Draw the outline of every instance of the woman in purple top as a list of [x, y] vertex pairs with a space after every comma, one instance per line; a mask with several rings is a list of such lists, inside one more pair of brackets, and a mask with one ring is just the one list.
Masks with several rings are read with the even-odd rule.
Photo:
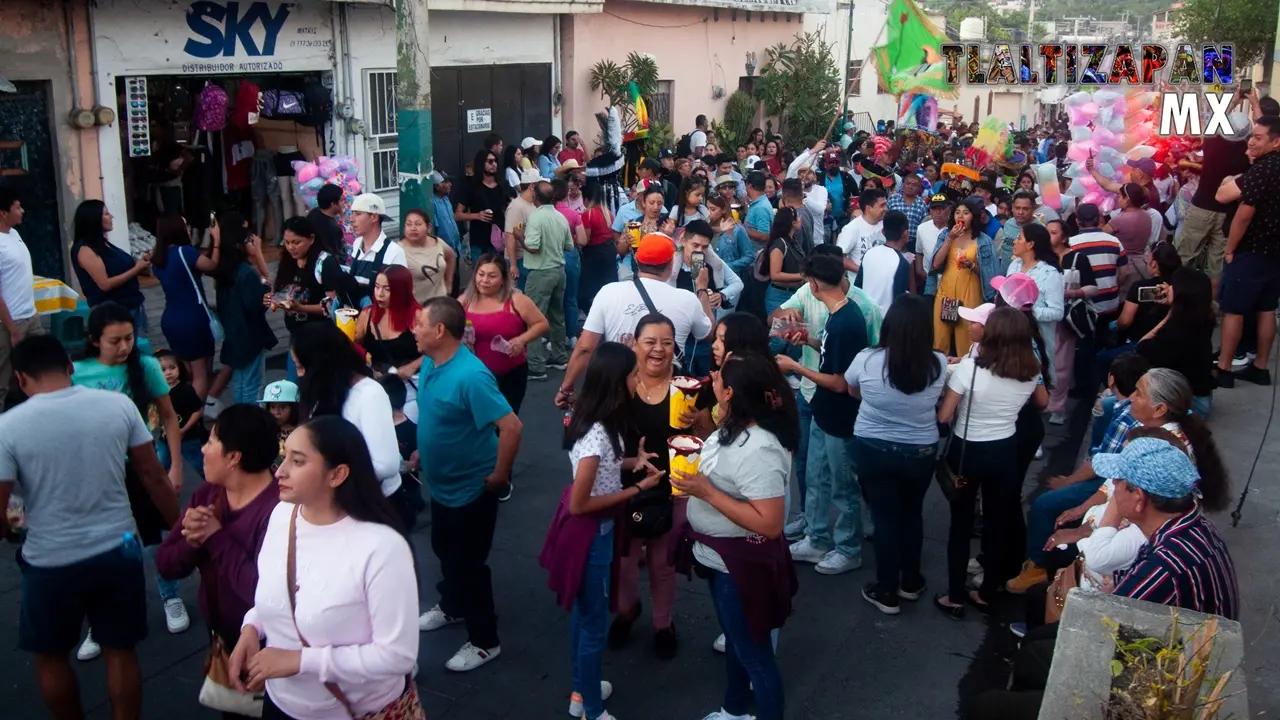
[[271, 514], [279, 501], [279, 489], [269, 470], [278, 453], [277, 424], [269, 412], [257, 405], [237, 404], [222, 411], [203, 450], [206, 482], [195, 491], [188, 507], [160, 547], [155, 558], [160, 576], [169, 579], [185, 578], [199, 569], [201, 579], [199, 605], [207, 625], [231, 649], [238, 640], [246, 611], [253, 606], [258, 579], [257, 558]]

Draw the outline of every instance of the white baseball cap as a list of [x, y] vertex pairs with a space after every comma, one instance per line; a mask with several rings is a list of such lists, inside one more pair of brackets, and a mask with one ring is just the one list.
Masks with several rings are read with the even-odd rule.
[[539, 170], [535, 168], [524, 168], [519, 175], [519, 184], [523, 186], [535, 184], [541, 182], [548, 180], [542, 177]]
[[350, 208], [351, 212], [360, 212], [378, 215], [382, 217], [387, 217], [385, 202], [382, 197], [374, 193], [364, 193], [357, 196], [352, 202]]
[[536, 146], [541, 146], [542, 142], [532, 137], [527, 137], [522, 140], [521, 144], [521, 148], [526, 150]]

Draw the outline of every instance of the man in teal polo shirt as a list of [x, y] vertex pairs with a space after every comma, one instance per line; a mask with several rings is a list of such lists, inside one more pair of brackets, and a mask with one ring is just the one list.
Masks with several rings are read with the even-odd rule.
[[746, 191], [749, 203], [743, 224], [750, 238], [758, 247], [768, 243], [774, 212], [773, 208], [765, 192], [766, 179], [763, 173], [758, 171], [753, 171], [746, 176]]
[[496, 525], [499, 497], [510, 494], [510, 475], [522, 436], [522, 424], [497, 386], [494, 376], [462, 342], [466, 324], [465, 309], [452, 297], [431, 298], [417, 315], [413, 329], [418, 348], [424, 356], [418, 380], [418, 447], [431, 499], [431, 543], [441, 568], [440, 602], [420, 617], [420, 630], [428, 631], [459, 622], [467, 624], [468, 641], [446, 664], [446, 668], [460, 673], [478, 668], [500, 655], [490, 571], [487, 564]]

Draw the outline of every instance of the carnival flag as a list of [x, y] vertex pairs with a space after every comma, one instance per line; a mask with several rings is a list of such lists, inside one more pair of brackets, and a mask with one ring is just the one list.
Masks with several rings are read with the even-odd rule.
[[886, 44], [872, 48], [872, 52], [877, 66], [881, 89], [896, 96], [910, 91], [936, 97], [954, 99], [958, 97], [956, 89], [947, 83], [945, 77], [945, 62], [939, 48], [946, 38], [932, 23], [912, 0], [896, 0], [890, 5], [886, 19]]

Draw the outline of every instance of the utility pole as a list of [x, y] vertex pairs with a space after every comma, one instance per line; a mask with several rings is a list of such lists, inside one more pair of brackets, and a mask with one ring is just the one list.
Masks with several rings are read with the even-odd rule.
[[433, 166], [430, 76], [430, 65], [428, 53], [428, 17], [427, 0], [396, 0], [397, 38], [397, 164], [401, 225], [407, 210], [418, 208], [430, 213], [432, 190], [430, 176]]
[[1029, 0], [1029, 15], [1027, 31], [1027, 43], [1035, 43], [1035, 22], [1036, 0]]

